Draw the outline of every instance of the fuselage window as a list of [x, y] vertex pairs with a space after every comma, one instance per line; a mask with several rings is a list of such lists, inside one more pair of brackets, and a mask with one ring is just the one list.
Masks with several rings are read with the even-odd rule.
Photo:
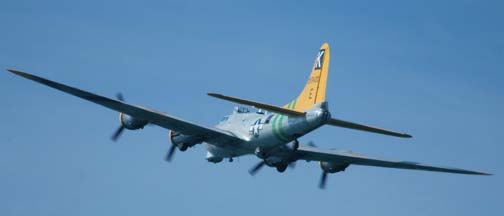
[[235, 107], [235, 112], [238, 113], [248, 113], [250, 112], [248, 108], [244, 107]]

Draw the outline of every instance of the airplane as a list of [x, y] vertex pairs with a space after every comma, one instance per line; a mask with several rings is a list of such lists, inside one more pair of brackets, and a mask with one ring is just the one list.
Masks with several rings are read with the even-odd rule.
[[[368, 157], [348, 151], [317, 148], [312, 141], [302, 146], [297, 139], [324, 125], [329, 125], [404, 138], [412, 138], [407, 134], [351, 122], [332, 117], [325, 97], [329, 68], [330, 54], [329, 45], [325, 42], [317, 53], [309, 78], [299, 96], [285, 105], [280, 106], [214, 93], [208, 93], [209, 96], [243, 105], [235, 108], [233, 112], [225, 117], [214, 127], [205, 126], [191, 122], [151, 109], [126, 103], [122, 94], [117, 93], [116, 100], [49, 80], [38, 76], [17, 70], [7, 69], [11, 73], [103, 106], [119, 112], [120, 127], [113, 133], [111, 140], [116, 141], [125, 129], [130, 130], [143, 129], [148, 123], [168, 129], [169, 138], [172, 144], [165, 157], [166, 162], [171, 160], [176, 150], [184, 151], [199, 144], [205, 144], [207, 151], [206, 160], [215, 164], [227, 159], [232, 162], [234, 158], [246, 155], [255, 155], [259, 159], [258, 163], [249, 170], [250, 175], [255, 175], [262, 167], [267, 166], [276, 168], [278, 172], [284, 172], [288, 166], [293, 166], [297, 160], [317, 161], [322, 171], [318, 186], [322, 189], [326, 186], [328, 174], [344, 171], [351, 165], [357, 165], [442, 172], [462, 174], [483, 175], [492, 175], [487, 173], [462, 169], [427, 165], [413, 162], [384, 160]], [[256, 107], [256, 111], [251, 111], [246, 106]]]

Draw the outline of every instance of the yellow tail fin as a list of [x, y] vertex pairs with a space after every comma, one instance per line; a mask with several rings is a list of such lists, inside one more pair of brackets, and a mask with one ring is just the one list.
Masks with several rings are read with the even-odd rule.
[[325, 42], [321, 47], [317, 55], [309, 78], [303, 90], [297, 98], [283, 107], [286, 108], [302, 112], [306, 110], [311, 108], [314, 104], [326, 101], [325, 100], [326, 86], [328, 74], [329, 65], [330, 57], [329, 45]]

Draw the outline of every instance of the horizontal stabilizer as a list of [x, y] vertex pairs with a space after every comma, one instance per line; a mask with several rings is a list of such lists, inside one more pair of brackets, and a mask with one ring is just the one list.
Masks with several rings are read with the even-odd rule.
[[305, 115], [305, 112], [301, 112], [284, 108], [277, 106], [267, 104], [238, 98], [234, 97], [226, 96], [221, 94], [213, 93], [208, 93], [208, 95], [217, 98], [237, 103], [256, 107], [262, 109], [281, 114], [289, 116], [300, 116]]
[[329, 119], [327, 123], [326, 124], [352, 129], [360, 130], [369, 132], [376, 133], [393, 136], [405, 138], [411, 138], [412, 136], [408, 134], [396, 132], [392, 131], [364, 125], [336, 119], [332, 118], [334, 119]]

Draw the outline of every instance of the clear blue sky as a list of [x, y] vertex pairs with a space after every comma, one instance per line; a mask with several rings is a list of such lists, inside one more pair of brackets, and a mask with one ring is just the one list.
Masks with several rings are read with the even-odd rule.
[[171, 164], [162, 160], [169, 145], [167, 130], [151, 126], [141, 131], [127, 131], [116, 144], [108, 139], [118, 125], [118, 113], [6, 73], [0, 73], [1, 124], [0, 131], [0, 215], [271, 215], [502, 215], [504, 159], [503, 160], [504, 26], [503, 1], [356, 1], [345, 3], [338, 1], [251, 1], [238, 3], [234, 1], [41, 1], [3, 0], [0, 4], [0, 68], [16, 68], [108, 96], [123, 92], [127, 101], [153, 108], [205, 125], [213, 125], [235, 105], [207, 97], [206, 92], [214, 91], [280, 105], [289, 101], [298, 94], [306, 80], [317, 50], [324, 41], [331, 45], [331, 62], [327, 96], [333, 116], [411, 133], [414, 139], [401, 139], [326, 126], [302, 138], [303, 143], [312, 140], [320, 147], [350, 150], [375, 157], [422, 162], [485, 171], [496, 174], [489, 177], [472, 176], [352, 166], [346, 172], [330, 175], [327, 191], [316, 188], [321, 171], [316, 163], [299, 162], [297, 168], [280, 174], [273, 169], [264, 169], [253, 178], [246, 171], [258, 161], [254, 156], [244, 157], [232, 163], [211, 164], [205, 161], [205, 151], [202, 145], [183, 153], [178, 152]]

